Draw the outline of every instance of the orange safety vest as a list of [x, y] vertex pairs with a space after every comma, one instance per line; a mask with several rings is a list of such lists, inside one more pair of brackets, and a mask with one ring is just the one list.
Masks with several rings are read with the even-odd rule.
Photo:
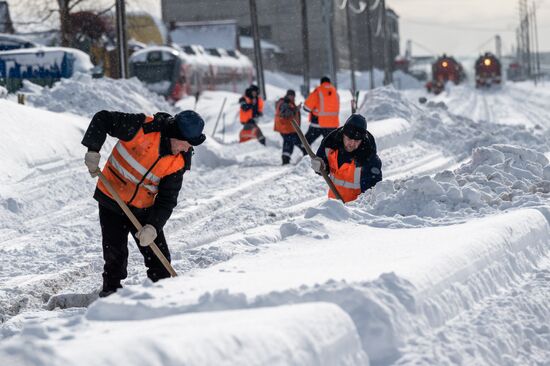
[[274, 131], [284, 134], [296, 133], [291, 123], [292, 118], [300, 125], [300, 112], [297, 108], [294, 117], [284, 118], [280, 116], [280, 108], [284, 101], [283, 97], [276, 102], [275, 109], [275, 118]]
[[[345, 202], [349, 202], [355, 200], [362, 193], [360, 182], [362, 168], [356, 166], [355, 159], [350, 163], [345, 163], [338, 167], [338, 150], [326, 148], [325, 151], [328, 159], [329, 171], [329, 175], [336, 187]], [[336, 200], [335, 196], [329, 188], [328, 197]]]
[[[145, 134], [141, 128], [131, 141], [123, 141], [119, 140], [113, 149], [102, 171], [103, 174], [115, 189], [125, 203], [137, 208], [147, 208], [153, 206], [160, 181], [164, 177], [174, 173], [183, 168], [185, 164], [182, 154], [164, 156], [160, 158], [159, 151], [161, 132], [154, 132]], [[97, 185], [99, 189], [110, 198], [114, 198], [100, 180]], [[148, 122], [152, 120], [149, 116]]]
[[[247, 123], [249, 120], [254, 118], [253, 112], [253, 108], [249, 109], [250, 110], [244, 111], [241, 107], [240, 109], [240, 122], [243, 124]], [[262, 98], [259, 95], [257, 98], [258, 108], [258, 112], [263, 113], [264, 102]], [[252, 99], [251, 99], [246, 96], [244, 96], [245, 102], [248, 104], [252, 104]]]
[[256, 125], [250, 127], [250, 125], [245, 125], [242, 129], [239, 134], [239, 141], [240, 143], [255, 139], [258, 139], [260, 130]]
[[339, 127], [339, 108], [340, 110], [339, 97], [336, 88], [326, 81], [319, 86], [309, 95], [304, 104], [306, 108], [310, 110], [312, 114], [318, 117], [320, 128], [335, 128]]

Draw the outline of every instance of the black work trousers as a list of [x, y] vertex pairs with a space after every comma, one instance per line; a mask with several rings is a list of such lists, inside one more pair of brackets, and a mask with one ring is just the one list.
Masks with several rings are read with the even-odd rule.
[[305, 156], [306, 152], [306, 151], [301, 142], [299, 138], [297, 133], [293, 133], [285, 134], [281, 133], [283, 140], [282, 155], [290, 158], [292, 155], [294, 148], [294, 146], [298, 147], [302, 152]]
[[[135, 235], [137, 231], [127, 216], [113, 211], [99, 204], [99, 217], [102, 234], [102, 242], [104, 263], [103, 282], [103, 290], [110, 291], [121, 287], [121, 281], [127, 277], [128, 251], [128, 234], [131, 233], [140, 251], [144, 258], [144, 263], [147, 268], [147, 276], [154, 282], [164, 278], [170, 277], [170, 274], [156, 256], [150, 247], [141, 247]], [[170, 261], [170, 255], [164, 234], [161, 230], [155, 240], [155, 242], [166, 258]], [[144, 222], [145, 217], [137, 215], [137, 219], [141, 222]]]
[[306, 131], [305, 137], [307, 141], [310, 145], [320, 136], [326, 137], [327, 135], [336, 129], [337, 128], [323, 128], [310, 124], [310, 125], [307, 132]]

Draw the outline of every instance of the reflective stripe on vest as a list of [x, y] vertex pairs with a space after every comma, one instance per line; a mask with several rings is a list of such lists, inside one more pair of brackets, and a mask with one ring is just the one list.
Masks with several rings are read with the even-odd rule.
[[[118, 173], [125, 178], [136, 185], [140, 183], [140, 180], [138, 179], [131, 173], [122, 166], [116, 159], [113, 155], [111, 155], [108, 160], [112, 165], [112, 166], [116, 171]], [[142, 184], [142, 186], [146, 188], [153, 193], [157, 193], [159, 188], [155, 185]], [[143, 174], [147, 173], [145, 171]], [[160, 178], [159, 181], [160, 183]]]
[[[144, 175], [146, 174], [148, 169], [144, 167], [137, 161], [132, 157], [120, 142], [118, 142], [115, 148], [129, 165], [141, 174]], [[156, 176], [150, 171], [146, 178], [157, 184], [160, 182], [160, 178]]]
[[[333, 150], [329, 148], [325, 148], [325, 152], [329, 163], [329, 175], [339, 192], [345, 202], [354, 201], [361, 193], [361, 176], [362, 168], [357, 166], [355, 160], [350, 163], [345, 163], [338, 167], [338, 150]], [[329, 198], [335, 198], [333, 193], [329, 189]], [[353, 175], [350, 174], [350, 169], [353, 169]]]
[[[152, 132], [146, 135], [141, 128], [131, 141], [118, 141], [111, 153], [102, 172], [115, 189], [123, 201], [136, 208], [146, 208], [152, 206], [159, 191], [159, 186], [161, 179], [182, 169], [185, 165], [185, 159], [181, 154], [160, 156], [159, 151], [161, 140], [161, 132]], [[100, 180], [97, 187], [108, 197], [113, 197]]]
[[338, 111], [330, 112], [326, 112], [325, 109], [325, 104], [324, 97], [323, 93], [319, 90], [318, 94], [319, 96], [319, 102], [320, 108], [317, 115], [320, 116], [338, 116], [339, 114], [339, 112]]

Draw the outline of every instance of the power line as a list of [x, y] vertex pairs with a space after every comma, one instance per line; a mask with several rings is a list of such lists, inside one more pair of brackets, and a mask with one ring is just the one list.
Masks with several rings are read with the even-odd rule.
[[514, 32], [514, 30], [510, 28], [490, 28], [478, 27], [466, 25], [454, 25], [446, 23], [441, 23], [425, 21], [403, 18], [401, 18], [401, 22], [414, 24], [429, 27], [433, 27], [458, 30], [475, 31], [500, 32]]

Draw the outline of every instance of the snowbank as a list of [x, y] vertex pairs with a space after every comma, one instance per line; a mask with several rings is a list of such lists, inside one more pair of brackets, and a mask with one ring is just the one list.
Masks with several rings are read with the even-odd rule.
[[60, 169], [73, 159], [83, 157], [85, 149], [80, 143], [88, 122], [87, 119], [61, 114], [38, 110], [6, 100], [0, 99], [0, 110], [2, 110], [3, 132], [5, 140], [0, 146], [0, 153], [2, 157], [2, 163], [0, 167], [0, 182], [5, 183], [18, 181], [32, 173], [38, 173], [56, 168]]
[[511, 145], [493, 145], [475, 149], [469, 162], [454, 171], [444, 171], [431, 176], [414, 177], [406, 180], [382, 181], [368, 194], [364, 195], [353, 205], [369, 219], [369, 224], [386, 227], [414, 227], [449, 223], [461, 218], [466, 218], [475, 215], [484, 215], [513, 208], [544, 206], [550, 197], [550, 165], [545, 155], [534, 150]]
[[[75, 337], [60, 334], [46, 336], [44, 324], [36, 324], [32, 327], [28, 327], [22, 337], [13, 337], [0, 345], [0, 358], [4, 364], [20, 364], [41, 366], [47, 364], [52, 366], [73, 365], [91, 366], [118, 365], [170, 366], [175, 365], [201, 366], [212, 365], [294, 365], [298, 366], [368, 365], [368, 359], [362, 349], [353, 323], [347, 314], [336, 305], [325, 303], [310, 303], [306, 304], [248, 310], [215, 312], [198, 314], [176, 315], [159, 319], [129, 322], [87, 322], [63, 325], [81, 334]], [[58, 321], [48, 327], [60, 326], [63, 321]]]
[[176, 113], [173, 107], [160, 96], [149, 91], [145, 87], [137, 78], [125, 79], [113, 79], [105, 78], [95, 79], [86, 74], [77, 74], [69, 79], [63, 79], [55, 84], [52, 88], [41, 88], [26, 82], [27, 88], [22, 91], [29, 93], [28, 100], [34, 107], [57, 112], [68, 112], [90, 118], [97, 112], [101, 110], [113, 110], [131, 113], [144, 113], [153, 114], [159, 111], [164, 111], [170, 113]]
[[[346, 223], [355, 218], [354, 211], [335, 201], [328, 201], [320, 207], [307, 211], [304, 219], [283, 224], [280, 229], [281, 242], [264, 248], [251, 259], [249, 254], [235, 256], [227, 261], [199, 271], [194, 271], [186, 278], [169, 280], [158, 286], [126, 289], [109, 299], [92, 304], [87, 313], [88, 320], [123, 320], [159, 318], [181, 313], [270, 306], [301, 302], [320, 301], [337, 303], [352, 318], [359, 333], [363, 347], [374, 364], [386, 364], [400, 356], [399, 350], [410, 338], [414, 339], [421, 332], [436, 328], [482, 299], [512, 284], [536, 266], [537, 258], [549, 252], [550, 225], [544, 215], [536, 210], [521, 210], [450, 226], [403, 230], [382, 229]], [[265, 229], [247, 232], [250, 242], [256, 236], [256, 246], [266, 235]]]

